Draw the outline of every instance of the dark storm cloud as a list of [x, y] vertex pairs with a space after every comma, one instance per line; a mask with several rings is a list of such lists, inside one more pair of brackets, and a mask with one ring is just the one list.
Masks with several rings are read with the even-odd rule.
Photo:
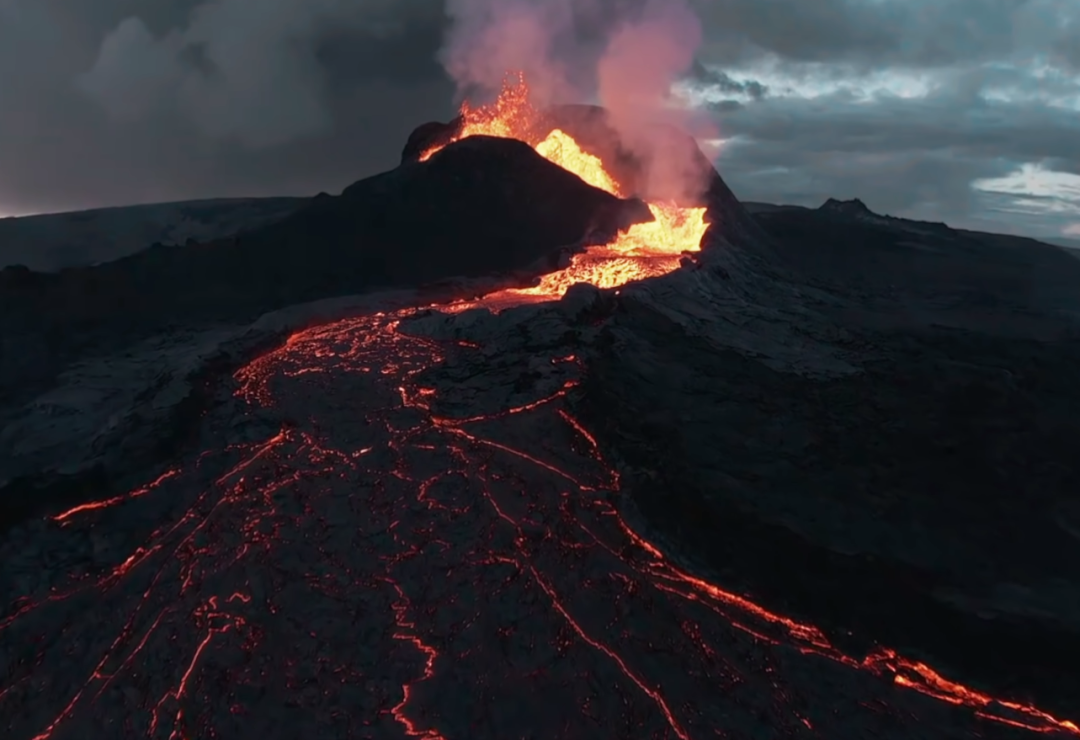
[[842, 0], [821, 0], [803, 3], [786, 0], [703, 0], [697, 4], [703, 20], [712, 31], [710, 49], [716, 61], [731, 61], [763, 51], [773, 52], [790, 59], [811, 60], [878, 54], [893, 47], [896, 42], [894, 34], [890, 33], [888, 13], [867, 11], [863, 4]]
[[[1080, 4], [1064, 0], [865, 0], [822, 0], [804, 5], [774, 0], [703, 0], [700, 11], [714, 30], [690, 86], [705, 95], [700, 101], [716, 112], [725, 141], [718, 160], [724, 174], [741, 198], [817, 205], [828, 197], [859, 197], [880, 211], [997, 229], [1052, 234], [1080, 224], [1080, 200], [1073, 200], [1072, 178], [1080, 176], [1080, 32]], [[753, 85], [768, 90], [768, 95], [752, 95]]]
[[[395, 163], [404, 139], [416, 123], [452, 115], [455, 87], [441, 67], [449, 22], [444, 0], [96, 0], [0, 0], [0, 162], [0, 213], [220, 195], [308, 193], [333, 189]], [[737, 193], [746, 198], [816, 204], [831, 196], [858, 196], [881, 211], [1014, 228], [1016, 204], [1027, 209], [1023, 229], [1048, 232], [1080, 222], [1080, 201], [1074, 217], [1069, 185], [1080, 170], [1080, 3], [1066, 0], [693, 0], [704, 25], [705, 41], [688, 81], [702, 106], [713, 111], [725, 140], [718, 162]], [[614, 24], [646, 0], [513, 0], [572, 14], [576, 40], [554, 56], [569, 61], [595, 53]], [[1022, 169], [1031, 185], [1029, 196], [1017, 195], [1020, 183], [1001, 180]]]
[[[204, 196], [304, 193], [337, 189], [360, 177], [394, 165], [407, 134], [420, 122], [452, 116], [456, 89], [442, 67], [450, 10], [443, 0], [163, 0], [147, 3], [135, 0], [0, 0], [0, 95], [6, 110], [0, 121], [0, 214]], [[521, 0], [517, 5], [558, 6], [573, 15], [574, 39], [556, 51], [567, 60], [600, 44], [616, 19], [648, 5], [651, 0]]]
[[721, 69], [704, 67], [698, 60], [691, 71], [691, 77], [697, 84], [709, 87], [722, 93], [741, 96], [745, 95], [755, 100], [761, 100], [768, 92], [768, 87], [755, 80], [736, 80]]
[[1063, 19], [1061, 31], [1052, 48], [1053, 58], [1072, 70], [1080, 72], [1080, 14], [1071, 18]]
[[[717, 59], [727, 61], [766, 52], [797, 62], [845, 61], [870, 68], [897, 63], [928, 66], [980, 59], [993, 59], [1023, 40], [1023, 29], [1017, 30], [1017, 15], [1039, 4], [1038, 0], [817, 0], [813, 2], [795, 2], [791, 0], [701, 0], [698, 11], [711, 29], [712, 48]], [[1044, 15], [1052, 16], [1053, 8]]]
[[268, 0], [255, 4], [235, 0], [77, 3], [72, 0], [5, 0], [0, 3], [0, 95], [6, 110], [0, 121], [0, 211], [18, 212], [217, 195], [305, 193], [336, 189], [361, 176], [394, 165], [407, 132], [418, 123], [451, 114], [453, 89], [436, 60], [445, 21], [438, 0]]

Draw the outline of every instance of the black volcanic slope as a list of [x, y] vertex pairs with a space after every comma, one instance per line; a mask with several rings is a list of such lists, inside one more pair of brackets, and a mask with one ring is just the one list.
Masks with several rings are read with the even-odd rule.
[[[541, 111], [531, 131], [521, 134], [530, 144], [535, 145], [557, 128], [569, 134], [584, 151], [599, 158], [613, 179], [620, 184], [624, 194], [648, 200], [675, 200], [686, 206], [708, 206], [707, 220], [720, 227], [725, 239], [733, 244], [746, 239], [754, 242], [759, 254], [767, 253], [767, 237], [699, 148], [695, 139], [682, 131], [669, 126], [660, 126], [655, 130], [656, 142], [663, 142], [662, 149], [689, 163], [687, 173], [696, 172], [701, 192], [700, 197], [689, 197], [685, 194], [648, 193], [644, 174], [645, 164], [626, 147], [610, 121], [609, 113], [603, 107], [581, 104], [555, 105]], [[401, 158], [402, 165], [414, 164], [429, 147], [447, 144], [460, 130], [463, 120], [459, 117], [447, 122], [429, 122], [415, 128], [403, 148]]]
[[234, 311], [259, 311], [307, 299], [377, 287], [413, 285], [456, 276], [470, 276], [522, 269], [562, 247], [572, 246], [594, 230], [610, 231], [618, 218], [619, 200], [582, 182], [579, 178], [539, 157], [529, 146], [514, 140], [474, 137], [451, 146], [425, 164], [409, 165], [353, 184], [336, 197], [320, 196], [282, 222], [227, 240], [177, 249], [157, 249], [95, 268], [67, 271], [54, 279], [44, 275], [19, 290], [4, 290], [5, 308], [32, 307], [49, 319], [93, 322], [117, 317], [136, 303], [144, 315], [202, 312], [219, 319]]
[[851, 635], [927, 657], [935, 666], [998, 694], [1038, 697], [1063, 713], [1072, 712], [1080, 685], [1080, 394], [1076, 381], [1080, 363], [1080, 261], [1065, 251], [1026, 239], [979, 234], [874, 214], [857, 201], [831, 201], [820, 209], [767, 209], [756, 215], [778, 260], [790, 270], [812, 310], [844, 327], [838, 343], [859, 362], [859, 373], [825, 381], [773, 370], [745, 353], [720, 348], [680, 328], [655, 307], [617, 311], [591, 367], [580, 413], [593, 432], [640, 474], [626, 483], [642, 516], [680, 552], [790, 615], [805, 615], [834, 635]]
[[[831, 289], [858, 293], [879, 309], [861, 319], [880, 324], [918, 325], [922, 320], [917, 314], [927, 306], [950, 312], [949, 318], [938, 322], [945, 326], [978, 326], [982, 330], [1022, 337], [1031, 328], [1043, 338], [1056, 338], [1063, 330], [1065, 316], [1080, 309], [1080, 261], [1069, 251], [1028, 238], [955, 230], [942, 223], [912, 221], [874, 213], [858, 200], [838, 201], [831, 199], [817, 209], [791, 208], [760, 213], [754, 217], [769, 234], [775, 251], [807, 280], [818, 281]], [[851, 310], [843, 316], [845, 323], [857, 318]], [[917, 311], [899, 309], [900, 304], [912, 305]]]
[[285, 305], [382, 287], [410, 287], [445, 279], [522, 271], [557, 254], [561, 248], [574, 247], [592, 234], [612, 234], [617, 226], [640, 218], [640, 204], [622, 201], [581, 181], [578, 177], [545, 160], [523, 142], [475, 136], [447, 148], [424, 164], [410, 164], [351, 185], [338, 197], [322, 195], [280, 222], [233, 238], [181, 248], [158, 247], [100, 266], [44, 275], [11, 268], [0, 273], [0, 332], [21, 349], [0, 359], [0, 386], [10, 389], [42, 372], [40, 368], [61, 362], [85, 348], [108, 349], [171, 324], [246, 319]]
[[0, 219], [0, 268], [9, 265], [23, 265], [38, 271], [56, 271], [67, 268], [84, 267], [118, 259], [140, 251], [155, 243], [180, 246], [189, 242], [221, 239], [276, 222], [307, 202], [305, 197], [266, 197], [262, 198], [223, 198], [113, 207], [62, 213], [53, 213]]

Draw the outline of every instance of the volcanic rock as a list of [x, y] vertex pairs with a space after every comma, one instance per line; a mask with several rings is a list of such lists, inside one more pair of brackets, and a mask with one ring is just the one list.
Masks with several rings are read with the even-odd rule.
[[447, 123], [439, 122], [428, 122], [417, 127], [409, 136], [403, 149], [400, 163], [403, 165], [418, 162], [422, 154], [432, 148], [449, 144], [460, 129], [462, 121], [460, 116]]
[[930, 232], [950, 238], [955, 233], [944, 222], [915, 221], [876, 213], [870, 209], [859, 199], [841, 200], [830, 198], [813, 212], [820, 216], [851, 222], [881, 226], [889, 229], [916, 230], [924, 234]]
[[[794, 208], [761, 213], [771, 261], [785, 268], [778, 279], [762, 280], [754, 262], [745, 262], [729, 281], [712, 282], [713, 270], [685, 271], [622, 292], [606, 332], [588, 356], [591, 373], [578, 410], [603, 445], [622, 459], [633, 510], [669, 551], [734, 583], [744, 577], [745, 590], [843, 633], [875, 634], [877, 643], [913, 648], [998, 691], [1039, 694], [1066, 712], [1078, 686], [1074, 665], [1080, 657], [1080, 550], [1063, 511], [1072, 511], [1080, 485], [1080, 393], [1072, 379], [1080, 359], [1080, 261], [1064, 251], [1029, 240], [931, 228], [926, 223], [881, 217], [877, 223]], [[738, 239], [735, 254], [761, 256], [751, 241]], [[702, 253], [713, 265], [732, 250], [718, 249]], [[849, 367], [828, 366], [825, 347]], [[727, 282], [742, 300], [724, 300]]]
[[452, 277], [471, 277], [516, 271], [546, 272], [561, 249], [576, 248], [590, 238], [606, 241], [619, 228], [650, 218], [639, 203], [624, 201], [590, 186], [516, 140], [475, 137], [450, 146], [428, 162], [408, 165], [352, 184], [339, 196], [318, 197], [278, 222], [228, 239], [180, 248], [157, 247], [105, 265], [41, 275], [17, 269], [6, 270], [0, 285], [0, 333], [43, 355], [31, 362], [15, 361], [25, 351], [0, 357], [0, 385], [11, 390], [82, 353], [118, 347], [159, 330], [171, 322], [200, 323], [252, 318], [277, 307], [376, 288], [415, 286]]
[[0, 272], [0, 288], [25, 288], [33, 285], [37, 279], [39, 274], [29, 269], [26, 265], [19, 264], [5, 266]]
[[619, 511], [615, 472], [574, 423], [560, 395], [579, 384], [585, 367], [573, 355], [596, 344], [606, 327], [558, 304], [524, 306], [495, 315], [485, 311], [398, 318], [390, 307], [305, 332], [225, 382], [200, 420], [198, 441], [112, 505], [22, 527], [0, 540], [0, 591], [20, 600], [5, 612], [1, 710], [6, 738], [28, 740], [50, 727], [54, 740], [108, 736], [118, 725], [134, 736], [306, 737], [391, 739], [418, 733], [449, 738], [560, 737], [715, 737], [720, 729], [733, 735], [809, 737], [856, 738], [961, 740], [977, 727], [987, 740], [1015, 740], [1019, 730], [975, 722], [959, 708], [895, 686], [890, 678], [832, 658], [807, 631], [793, 630], [721, 592], [697, 587], [675, 566], [634, 539]]
[[[760, 229], [689, 134], [671, 126], [656, 126], [656, 138], [664, 143], [658, 148], [667, 156], [676, 157], [689, 163], [688, 171], [700, 183], [700, 192], [673, 194], [647, 191], [646, 163], [625, 144], [611, 122], [609, 112], [601, 106], [578, 104], [554, 105], [542, 111], [530, 131], [523, 133], [523, 139], [535, 146], [557, 128], [571, 136], [584, 151], [597, 157], [604, 163], [605, 168], [626, 193], [649, 200], [675, 200], [686, 206], [709, 206], [709, 220], [723, 223], [730, 242], [734, 243], [745, 237], [760, 243], [766, 240]], [[459, 117], [447, 123], [433, 122], [425, 123], [412, 132], [402, 153], [402, 163], [416, 162], [425, 151], [450, 141], [460, 130], [463, 118]]]

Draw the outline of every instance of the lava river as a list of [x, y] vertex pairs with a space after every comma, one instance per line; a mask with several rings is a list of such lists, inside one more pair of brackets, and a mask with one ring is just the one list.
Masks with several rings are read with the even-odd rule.
[[[884, 648], [860, 657], [842, 653], [817, 628], [785, 618], [676, 566], [624, 518], [617, 472], [570, 410], [584, 371], [558, 300], [505, 312], [501, 339], [465, 338], [429, 329], [432, 321], [500, 321], [453, 305], [450, 319], [428, 307], [372, 313], [303, 331], [235, 373], [235, 387], [204, 415], [197, 450], [129, 494], [81, 506], [38, 525], [34, 561], [0, 608], [0, 728], [9, 740], [152, 738], [186, 739], [416, 738], [452, 740], [586, 738], [1009, 738], [1041, 733], [1080, 737], [1080, 727], [1030, 706], [992, 699]], [[675, 268], [679, 243], [665, 255], [612, 244], [570, 266], [586, 272], [610, 259], [623, 279]], [[575, 275], [565, 273], [538, 286], [471, 302], [499, 307], [556, 296]], [[701, 229], [700, 213], [672, 213], [680, 228]], [[532, 311], [519, 326], [507, 315]]]

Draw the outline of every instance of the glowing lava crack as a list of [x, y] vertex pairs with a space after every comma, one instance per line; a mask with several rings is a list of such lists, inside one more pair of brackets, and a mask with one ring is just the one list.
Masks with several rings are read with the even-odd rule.
[[25, 600], [2, 622], [9, 667], [0, 704], [10, 738], [139, 737], [165, 738], [340, 737], [502, 738], [507, 737], [693, 738], [723, 736], [909, 737], [914, 716], [920, 737], [966, 737], [952, 713], [958, 704], [998, 723], [981, 728], [1003, 738], [1018, 728], [1080, 735], [1075, 726], [1026, 706], [1001, 702], [948, 682], [927, 667], [883, 650], [861, 659], [842, 654], [815, 628], [784, 618], [676, 568], [623, 521], [614, 505], [619, 483], [586, 431], [564, 408], [582, 370], [573, 356], [551, 356], [540, 395], [490, 413], [459, 420], [437, 414], [446, 393], [464, 393], [453, 369], [490, 366], [479, 347], [410, 336], [398, 329], [407, 312], [353, 319], [303, 332], [238, 372], [239, 394], [255, 413], [290, 422], [264, 442], [224, 446], [126, 499], [60, 516], [64, 533], [107, 531], [123, 522], [159, 522], [140, 545], [102, 573]]
[[[619, 516], [619, 478], [564, 402], [583, 370], [570, 345], [544, 355], [504, 342], [495, 347], [411, 335], [401, 328], [416, 310], [362, 316], [303, 331], [237, 373], [237, 399], [206, 417], [206, 451], [130, 494], [63, 513], [41, 537], [84, 543], [94, 565], [72, 565], [69, 583], [30, 588], [3, 612], [0, 709], [6, 739], [86, 738], [463, 738], [970, 737], [975, 715], [983, 737], [1021, 737], [1030, 731], [1080, 736], [1080, 728], [1030, 706], [1001, 701], [948, 681], [926, 666], [882, 649], [866, 657], [844, 655], [817, 629], [779, 615], [677, 568]], [[678, 228], [700, 236], [700, 213], [657, 209], [662, 217], [647, 231], [586, 257], [611, 283], [669, 268], [648, 260], [685, 247]], [[502, 306], [560, 292], [581, 275], [581, 262], [529, 292], [503, 293], [471, 303]], [[560, 337], [570, 328], [556, 307], [539, 307]], [[517, 387], [513, 369], [530, 362], [531, 383]], [[621, 259], [642, 269], [614, 269]]]

